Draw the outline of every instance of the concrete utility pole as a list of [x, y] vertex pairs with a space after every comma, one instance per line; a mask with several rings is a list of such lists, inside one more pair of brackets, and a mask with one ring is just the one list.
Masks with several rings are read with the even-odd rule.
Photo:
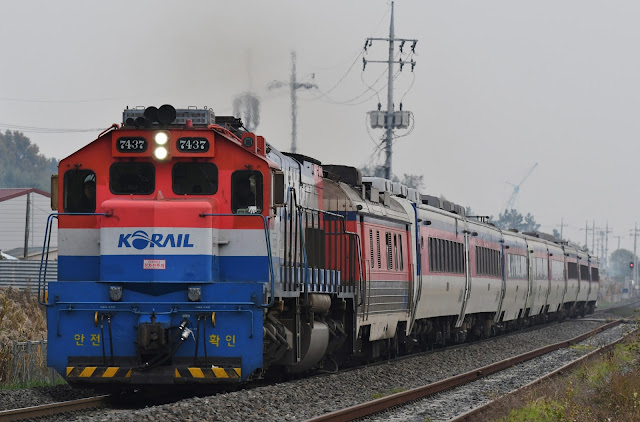
[[[588, 248], [588, 232], [591, 230], [595, 231], [595, 222], [594, 225], [594, 229], [590, 228], [588, 225], [588, 221], [585, 222], [585, 227], [584, 229], [580, 229], [581, 231], [584, 230], [585, 232], [585, 248]], [[593, 254], [593, 249], [591, 251]], [[593, 245], [592, 248], [594, 247]]]
[[568, 226], [568, 224], [565, 224], [562, 216], [561, 220], [561, 224], [559, 226], [561, 230], [560, 231], [560, 238], [563, 239], [563, 228], [566, 226]]
[[31, 218], [31, 194], [27, 192], [26, 212], [25, 233], [24, 244], [23, 255], [23, 259], [27, 260], [26, 259], [28, 255], [29, 235], [30, 222]]
[[613, 230], [609, 228], [607, 220], [606, 227], [606, 228], [604, 232], [604, 240], [603, 238], [604, 243], [603, 250], [604, 254], [603, 257], [604, 263], [603, 268], [608, 269], [609, 262], [608, 259], [609, 254], [608, 243], [608, 235], [613, 232]]
[[634, 263], [633, 274], [633, 279], [634, 283], [637, 283], [638, 267], [637, 269], [638, 264], [637, 255], [636, 257], [637, 243], [637, 236], [639, 232], [638, 227], [637, 229], [637, 224], [636, 222], [635, 227], [632, 231], [632, 232], [634, 239], [634, 245], [633, 256], [632, 258]]
[[[369, 61], [363, 58], [363, 72], [367, 63], [384, 63], [388, 65], [387, 104], [387, 109], [384, 113], [381, 110], [370, 112], [371, 124], [372, 128], [380, 128], [384, 127], [386, 130], [384, 142], [385, 142], [385, 155], [384, 174], [386, 179], [391, 179], [393, 128], [408, 128], [409, 124], [409, 117], [410, 113], [402, 110], [402, 104], [398, 113], [394, 112], [393, 95], [393, 81], [394, 77], [393, 73], [394, 63], [400, 64], [400, 72], [405, 64], [410, 64], [412, 73], [416, 63], [412, 58], [410, 62], [404, 62], [401, 57], [398, 61], [394, 61], [394, 42], [400, 42], [399, 48], [401, 53], [406, 42], [412, 43], [411, 48], [412, 53], [415, 53], [415, 47], [417, 43], [418, 39], [411, 39], [395, 38], [394, 23], [394, 3], [392, 0], [391, 7], [390, 29], [388, 38], [367, 38], [365, 42], [365, 51], [372, 45], [372, 41], [388, 41], [389, 47], [388, 60], [384, 61]], [[384, 125], [381, 121], [384, 116]]]
[[618, 251], [620, 248], [620, 243], [621, 239], [623, 236], [612, 235], [614, 236], [611, 236], [618, 239], [617, 248]]
[[290, 90], [292, 125], [292, 135], [291, 153], [297, 153], [297, 89], [310, 89], [317, 88], [317, 85], [313, 83], [297, 82], [296, 65], [296, 53], [292, 49], [291, 54], [291, 62], [292, 64], [290, 82], [276, 81], [271, 82], [268, 87], [270, 89], [275, 89], [288, 86]]

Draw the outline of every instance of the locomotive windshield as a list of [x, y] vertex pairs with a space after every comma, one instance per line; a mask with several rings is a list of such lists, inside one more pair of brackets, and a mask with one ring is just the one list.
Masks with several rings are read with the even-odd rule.
[[218, 188], [218, 170], [215, 164], [208, 162], [183, 162], [174, 164], [172, 172], [172, 183], [174, 193], [181, 195], [211, 195], [216, 193]]
[[153, 193], [155, 189], [155, 168], [153, 164], [148, 162], [118, 162], [111, 165], [110, 170], [110, 189], [112, 193], [126, 195], [130, 194], [139, 195], [144, 195]]

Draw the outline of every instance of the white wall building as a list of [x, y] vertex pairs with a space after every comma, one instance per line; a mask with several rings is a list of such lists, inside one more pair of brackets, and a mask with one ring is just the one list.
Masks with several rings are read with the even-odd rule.
[[[7, 251], [18, 248], [24, 249], [25, 243], [25, 235], [28, 229], [27, 248], [42, 248], [44, 240], [47, 218], [52, 212], [50, 194], [41, 190], [33, 188], [14, 188], [0, 189], [0, 250]], [[57, 220], [53, 219], [50, 248], [57, 251]], [[27, 223], [27, 213], [29, 218]]]

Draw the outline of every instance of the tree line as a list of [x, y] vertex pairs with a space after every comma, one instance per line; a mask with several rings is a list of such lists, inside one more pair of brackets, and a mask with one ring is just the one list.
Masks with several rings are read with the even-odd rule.
[[50, 178], [52, 174], [57, 173], [57, 169], [59, 161], [54, 158], [49, 158], [40, 153], [39, 148], [36, 144], [32, 143], [30, 139], [20, 132], [7, 130], [4, 134], [0, 130], [0, 188], [37, 188], [47, 192], [50, 192]]

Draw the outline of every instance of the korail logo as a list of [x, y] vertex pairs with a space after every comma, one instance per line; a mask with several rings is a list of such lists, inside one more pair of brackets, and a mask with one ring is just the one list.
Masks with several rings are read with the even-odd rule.
[[131, 234], [119, 234], [118, 248], [129, 248], [133, 246], [135, 249], [142, 250], [148, 247], [154, 247], [163, 248], [168, 247], [187, 248], [194, 247], [194, 244], [189, 243], [189, 234], [165, 234], [152, 234], [150, 237], [145, 231], [139, 230]]

